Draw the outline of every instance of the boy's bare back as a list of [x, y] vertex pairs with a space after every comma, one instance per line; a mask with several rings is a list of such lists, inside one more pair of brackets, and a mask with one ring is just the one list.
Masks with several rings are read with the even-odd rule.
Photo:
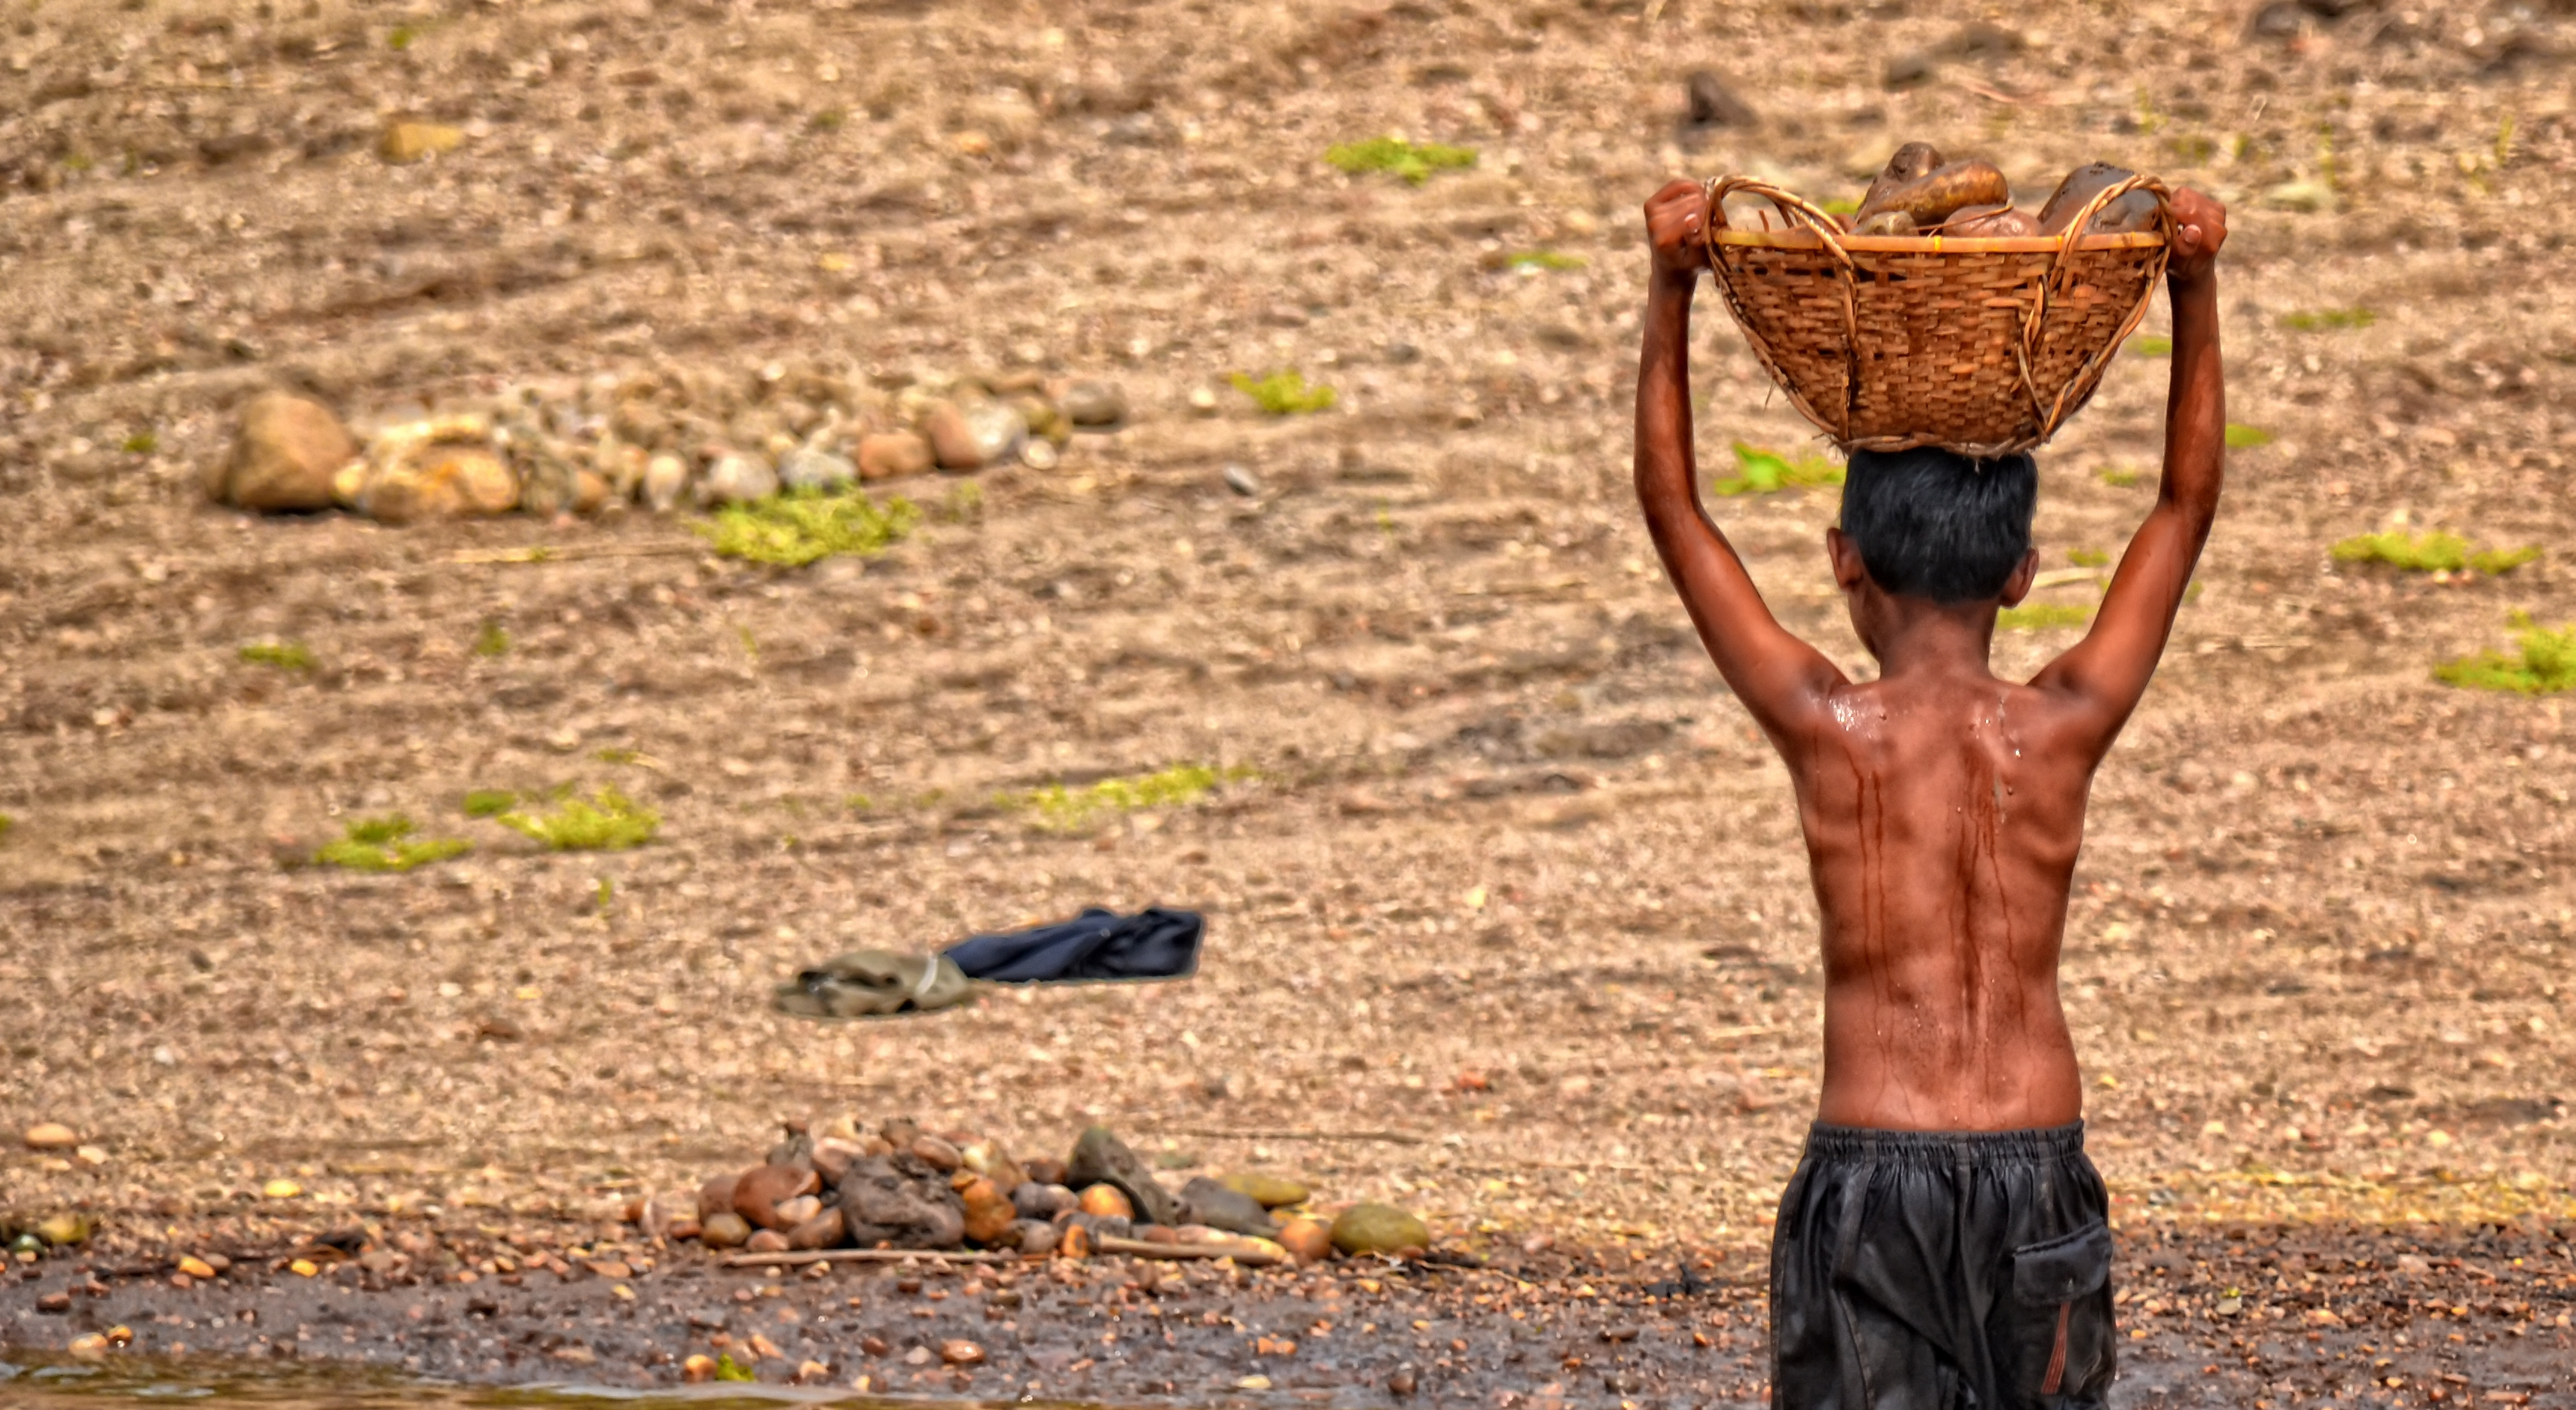
[[1836, 1126], [1915, 1131], [2000, 1131], [2063, 1126], [2081, 1116], [2081, 1081], [2056, 990], [2059, 949], [2092, 775], [2150, 681], [2215, 512], [2223, 466], [2224, 415], [2213, 260], [2225, 234], [2223, 209], [2192, 191], [2174, 197], [2179, 232], [2170, 275], [2175, 350], [2164, 478], [2158, 501], [2117, 569], [2089, 635], [2025, 685], [1999, 680], [1986, 667], [1997, 610], [2030, 590], [2036, 556], [2025, 558], [2000, 597], [1950, 604], [1881, 590], [1839, 529], [1826, 545], [1863, 642], [1882, 663], [1878, 680], [1855, 684], [1819, 652], [1780, 627], [1697, 497], [1687, 394], [1688, 306], [1704, 256], [1700, 188], [1677, 181], [1646, 207], [1655, 261], [1638, 398], [1637, 483], [1650, 531], [1714, 661], [1790, 766], [1819, 904], [1827, 988], [1820, 1120]]

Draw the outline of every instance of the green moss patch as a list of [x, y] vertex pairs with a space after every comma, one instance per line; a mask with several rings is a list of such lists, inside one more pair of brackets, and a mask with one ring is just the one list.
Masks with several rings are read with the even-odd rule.
[[2231, 449], [2245, 449], [2258, 448], [2269, 445], [2276, 439], [2273, 433], [2259, 427], [2242, 423], [2227, 423], [2224, 434], [2226, 446]]
[[1439, 144], [1416, 144], [1391, 136], [1383, 136], [1362, 141], [1331, 146], [1325, 154], [1327, 163], [1348, 174], [1389, 173], [1415, 186], [1423, 185], [1436, 171], [1471, 168], [1479, 157], [1473, 149]]
[[2434, 670], [2435, 679], [2459, 687], [2536, 695], [2576, 689], [2576, 622], [2554, 629], [2540, 627], [2527, 613], [2516, 611], [2508, 620], [2517, 630], [2517, 655], [2488, 651], [2443, 664]]
[[881, 506], [862, 492], [789, 492], [759, 502], [722, 506], [711, 519], [693, 526], [712, 541], [714, 551], [721, 556], [784, 567], [802, 567], [833, 555], [875, 556], [908, 536], [920, 521], [920, 511], [912, 502], [897, 496]]
[[2283, 316], [2280, 321], [2282, 326], [2291, 330], [2308, 332], [2352, 330], [2368, 328], [2378, 321], [2377, 313], [2367, 307], [2354, 307], [2292, 312]]
[[515, 811], [500, 814], [496, 821], [556, 851], [602, 851], [630, 849], [652, 841], [661, 825], [658, 812], [638, 804], [613, 787], [603, 787], [589, 800], [566, 797], [553, 811], [543, 814]]
[[295, 672], [309, 672], [316, 667], [316, 658], [309, 648], [297, 642], [248, 643], [238, 649], [237, 656], [242, 662]]
[[2134, 488], [2143, 481], [2143, 472], [2131, 467], [2106, 467], [2097, 471], [2097, 478], [2106, 486], [2119, 489]]
[[1729, 497], [1751, 493], [1770, 493], [1785, 489], [1837, 487], [1845, 482], [1845, 468], [1819, 455], [1807, 455], [1793, 461], [1782, 455], [1738, 441], [1732, 447], [1740, 472], [1734, 477], [1714, 482], [1710, 488], [1716, 494]]
[[415, 823], [400, 814], [378, 818], [353, 820], [346, 825], [343, 836], [318, 849], [314, 857], [315, 864], [373, 873], [399, 873], [465, 855], [473, 849], [469, 841], [454, 838], [414, 839]]
[[481, 625], [472, 646], [473, 653], [479, 657], [496, 658], [506, 655], [511, 648], [512, 642], [508, 631], [499, 622], [487, 621]]
[[1288, 368], [1257, 380], [1244, 373], [1235, 373], [1230, 379], [1231, 385], [1252, 399], [1265, 415], [1280, 416], [1317, 413], [1331, 408], [1337, 401], [1337, 394], [1331, 386], [1318, 383], [1310, 385], [1299, 371]]
[[2070, 564], [2080, 567], [2100, 567], [2109, 565], [2110, 556], [2106, 551], [2098, 549], [2078, 548], [2068, 550], [2067, 557]]
[[461, 805], [463, 813], [470, 818], [493, 818], [508, 812], [517, 806], [520, 796], [514, 792], [503, 790], [472, 790], [464, 795]]
[[1997, 620], [1999, 630], [2032, 631], [2083, 625], [2091, 620], [2095, 609], [2089, 605], [2061, 604], [2026, 604], [1999, 610]]
[[1511, 272], [1570, 271], [1587, 267], [1588, 261], [1583, 257], [1545, 249], [1538, 249], [1508, 253], [1490, 258], [1490, 267]]
[[2168, 335], [2141, 334], [2130, 339], [2129, 350], [2133, 355], [2145, 358], [2169, 358], [2173, 351], [2173, 341]]
[[2492, 576], [2508, 573], [2542, 556], [2542, 549], [2535, 545], [2510, 549], [2474, 550], [2468, 541], [2456, 535], [2440, 531], [2418, 534], [2395, 531], [2354, 536], [2334, 544], [2329, 554], [2338, 563], [2383, 563], [2407, 572], [2477, 572]]
[[1058, 831], [1078, 831], [1090, 827], [1099, 817], [1152, 808], [1183, 807], [1197, 802], [1223, 783], [1258, 776], [1248, 767], [1217, 768], [1199, 765], [1178, 765], [1154, 773], [1103, 780], [1077, 788], [1056, 785], [1000, 799], [1005, 806], [1034, 813], [1042, 825]]

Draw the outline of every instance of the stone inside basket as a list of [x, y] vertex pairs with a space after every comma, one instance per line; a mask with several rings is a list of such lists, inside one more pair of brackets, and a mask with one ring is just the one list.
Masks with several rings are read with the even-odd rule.
[[[1939, 445], [1981, 458], [2027, 451], [2045, 442], [2091, 397], [2118, 348], [2142, 319], [2169, 256], [2173, 222], [2165, 186], [2151, 177], [2136, 176], [2104, 188], [2059, 235], [2019, 238], [1867, 237], [1848, 234], [1834, 217], [1783, 189], [1742, 177], [1708, 183], [1707, 242], [1714, 279], [1758, 358], [1799, 409], [1845, 452]], [[2123, 234], [2083, 234], [2099, 209], [2140, 188], [2157, 196], [2157, 230]], [[1780, 214], [1780, 229], [1729, 227], [1725, 201], [1741, 194], [1766, 200]]]

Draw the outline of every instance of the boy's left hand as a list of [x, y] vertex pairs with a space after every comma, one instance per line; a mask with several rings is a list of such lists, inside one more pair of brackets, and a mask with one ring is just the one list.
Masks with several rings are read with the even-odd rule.
[[1659, 190], [1645, 205], [1644, 211], [1653, 259], [1653, 271], [1658, 280], [1679, 283], [1694, 282], [1698, 272], [1709, 267], [1704, 235], [1707, 216], [1707, 195], [1701, 184], [1678, 178]]
[[2227, 235], [2226, 210], [2220, 202], [2195, 189], [2183, 188], [2173, 193], [2169, 207], [2176, 225], [2167, 277], [2179, 284], [2195, 284], [2209, 277]]

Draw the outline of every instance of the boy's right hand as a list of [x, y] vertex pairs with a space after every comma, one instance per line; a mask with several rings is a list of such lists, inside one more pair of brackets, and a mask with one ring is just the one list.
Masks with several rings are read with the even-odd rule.
[[1652, 255], [1653, 273], [1658, 282], [1685, 284], [1694, 283], [1698, 273], [1709, 266], [1704, 238], [1707, 215], [1707, 195], [1700, 183], [1678, 179], [1667, 184], [1645, 203], [1644, 211]]

